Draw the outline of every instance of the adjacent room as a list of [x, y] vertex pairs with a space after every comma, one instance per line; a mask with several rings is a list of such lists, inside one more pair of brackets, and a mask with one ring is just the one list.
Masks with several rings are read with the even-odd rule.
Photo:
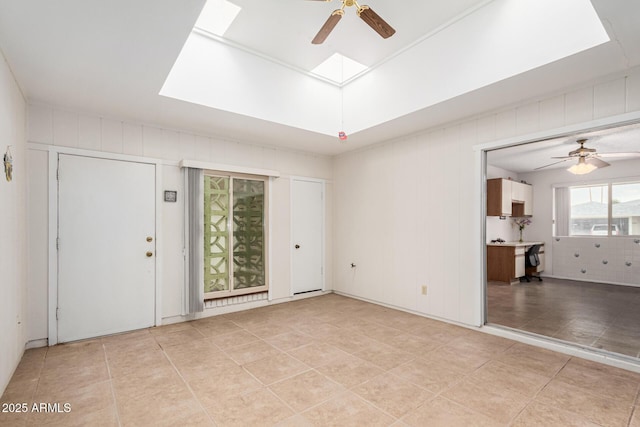
[[113, 426], [204, 425], [343, 425], [559, 425], [640, 426], [640, 317], [640, 75], [640, 3], [623, 0], [455, 0], [444, 2], [225, 0], [0, 0], [0, 153], [4, 158], [0, 189], [0, 425], [104, 425]]
[[640, 297], [640, 269], [638, 265], [640, 254], [640, 174], [640, 154], [637, 149], [640, 133], [638, 124], [588, 132], [491, 151], [487, 154], [487, 238], [488, 322], [634, 358], [639, 358], [640, 345], [636, 305]]

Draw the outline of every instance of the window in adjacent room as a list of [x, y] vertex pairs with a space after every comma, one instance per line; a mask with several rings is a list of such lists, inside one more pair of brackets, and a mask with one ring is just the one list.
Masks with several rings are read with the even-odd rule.
[[569, 236], [617, 236], [640, 235], [640, 182], [626, 182], [624, 183], [609, 183], [594, 185], [569, 187], [570, 212], [569, 219]]
[[266, 238], [266, 206], [267, 178], [251, 176], [217, 174], [206, 172], [204, 178], [204, 299], [225, 297], [265, 291], [267, 287]]
[[617, 235], [640, 235], [640, 181], [633, 183], [628, 183], [612, 184], [611, 225], [617, 225], [618, 229], [616, 231]]

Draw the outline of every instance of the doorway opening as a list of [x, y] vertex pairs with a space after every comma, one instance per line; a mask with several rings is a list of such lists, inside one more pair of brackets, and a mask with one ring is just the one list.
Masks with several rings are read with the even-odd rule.
[[[632, 123], [611, 127], [587, 130], [546, 139], [486, 150], [485, 261], [485, 324], [519, 332], [637, 361], [640, 355], [640, 313], [637, 309], [640, 299], [640, 227], [640, 193], [640, 124]], [[537, 256], [538, 265], [531, 265], [528, 250], [536, 245], [543, 247]], [[526, 188], [531, 194], [523, 196], [516, 189]], [[594, 166], [586, 169], [575, 169], [582, 164]], [[583, 146], [590, 151], [579, 151]], [[501, 210], [495, 211], [496, 202]]]

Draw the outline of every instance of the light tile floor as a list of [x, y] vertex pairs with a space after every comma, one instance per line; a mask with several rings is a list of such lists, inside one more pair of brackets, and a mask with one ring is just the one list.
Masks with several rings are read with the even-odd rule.
[[634, 357], [640, 357], [640, 287], [634, 287], [545, 278], [542, 282], [535, 280], [514, 285], [506, 285], [490, 282], [488, 286], [488, 321], [492, 323], [559, 339], [565, 341]]
[[26, 352], [3, 397], [2, 403], [70, 403], [70, 413], [0, 413], [0, 425], [117, 426], [473, 426], [640, 426], [639, 386], [640, 375], [349, 298], [333, 294], [206, 319]]

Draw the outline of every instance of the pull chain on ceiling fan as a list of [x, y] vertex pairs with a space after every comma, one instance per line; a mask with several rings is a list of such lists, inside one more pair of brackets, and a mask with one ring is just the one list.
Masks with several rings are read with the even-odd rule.
[[[360, 6], [356, 0], [342, 0], [342, 8], [334, 10], [330, 16], [312, 41], [312, 44], [322, 44], [326, 39], [344, 15], [344, 11], [345, 7], [356, 6], [358, 16], [382, 37], [386, 39], [394, 34], [395, 30], [375, 12], [369, 6], [365, 5]], [[313, 0], [328, 2], [333, 0]]]

